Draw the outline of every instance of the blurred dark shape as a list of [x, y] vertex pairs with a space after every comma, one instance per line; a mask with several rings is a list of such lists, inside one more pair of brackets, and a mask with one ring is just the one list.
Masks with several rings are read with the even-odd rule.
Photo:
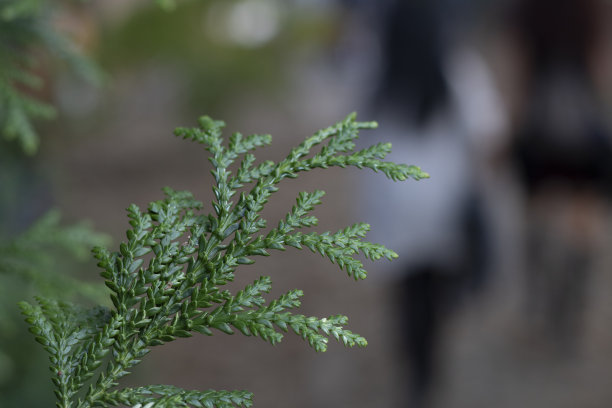
[[563, 353], [571, 352], [579, 337], [581, 320], [586, 302], [585, 290], [597, 242], [597, 224], [603, 221], [603, 212], [612, 184], [612, 149], [609, 130], [605, 126], [592, 73], [592, 61], [601, 33], [602, 3], [596, 0], [522, 0], [517, 3], [514, 16], [514, 32], [523, 53], [525, 75], [524, 98], [518, 113], [517, 126], [513, 149], [513, 159], [526, 192], [527, 230], [526, 313], [533, 321], [537, 336], [543, 333]]
[[[460, 228], [460, 233], [466, 244], [463, 249], [465, 253], [460, 261], [443, 265], [435, 258], [427, 262], [407, 266], [403, 277], [396, 286], [395, 300], [403, 317], [403, 326], [400, 334], [404, 340], [404, 356], [409, 375], [410, 406], [415, 408], [427, 406], [438, 377], [438, 372], [441, 367], [440, 352], [445, 325], [452, 317], [466, 296], [472, 294], [483, 288], [487, 278], [488, 234], [486, 222], [476, 195], [471, 193], [471, 199], [457, 204], [462, 218]], [[440, 253], [440, 257], [444, 258], [446, 254]]]
[[412, 119], [418, 124], [422, 124], [431, 118], [433, 114], [444, 108], [448, 102], [449, 95], [448, 84], [443, 72], [443, 62], [444, 52], [441, 25], [440, 1], [397, 1], [387, 10], [382, 35], [382, 50], [384, 61], [379, 93], [376, 98], [386, 109], [391, 106], [400, 107], [408, 115], [407, 119]]
[[[408, 372], [403, 377], [402, 397], [413, 408], [429, 406], [440, 368], [440, 351], [444, 328], [462, 300], [484, 286], [491, 242], [476, 175], [479, 158], [471, 139], [490, 136], [480, 120], [497, 107], [490, 104], [485, 112], [462, 106], [464, 102], [480, 97], [466, 91], [465, 83], [475, 84], [486, 100], [493, 92], [490, 88], [485, 65], [477, 53], [457, 41], [452, 41], [450, 1], [401, 1], [383, 2], [382, 15], [378, 27], [382, 58], [380, 62], [378, 88], [370, 102], [371, 109], [381, 124], [379, 139], [393, 143], [392, 160], [417, 164], [432, 175], [432, 179], [415, 184], [387, 186], [379, 181], [364, 189], [370, 195], [364, 199], [372, 201], [367, 213], [374, 226], [381, 230], [381, 241], [399, 253], [401, 269], [396, 275], [394, 304], [401, 326], [401, 361]], [[371, 218], [378, 213], [379, 220]]]
[[598, 34], [600, 5], [594, 0], [543, 0], [535, 1], [523, 0], [518, 5], [516, 16], [517, 35], [525, 54], [526, 64], [526, 100], [521, 115], [516, 148], [516, 156], [524, 183], [531, 194], [554, 179], [567, 183], [571, 183], [576, 187], [587, 187], [605, 192], [610, 188], [610, 142], [597, 103], [597, 96], [590, 72], [590, 62]]

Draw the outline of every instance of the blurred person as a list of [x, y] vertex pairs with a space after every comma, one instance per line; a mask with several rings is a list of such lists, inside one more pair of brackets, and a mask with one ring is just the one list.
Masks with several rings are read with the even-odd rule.
[[408, 371], [408, 380], [404, 380], [404, 392], [410, 407], [424, 407], [431, 403], [431, 394], [438, 379], [438, 363], [443, 328], [463, 295], [481, 287], [485, 284], [491, 241], [487, 214], [479, 180], [486, 157], [494, 151], [505, 126], [505, 113], [484, 60], [473, 48], [460, 43], [453, 34], [448, 0], [430, 1], [394, 1], [377, 3], [382, 14], [377, 18], [380, 43], [379, 85], [370, 100], [370, 109], [381, 124], [376, 137], [393, 144], [390, 160], [415, 163], [431, 174], [431, 179], [417, 183], [400, 184], [369, 179], [360, 185], [365, 195], [360, 201], [373, 227], [371, 239], [397, 251], [400, 257], [389, 270], [380, 272], [392, 278], [395, 290], [395, 308], [400, 320], [403, 355], [401, 359]]
[[537, 331], [533, 334], [539, 338], [542, 334], [563, 352], [572, 351], [578, 336], [587, 298], [585, 293], [596, 250], [602, 235], [601, 227], [612, 183], [612, 152], [609, 129], [605, 126], [598, 94], [594, 84], [592, 64], [601, 35], [602, 2], [595, 0], [517, 0], [512, 16], [512, 29], [522, 67], [523, 89], [517, 111], [515, 136], [512, 142], [512, 157], [526, 195], [526, 266], [525, 313]]

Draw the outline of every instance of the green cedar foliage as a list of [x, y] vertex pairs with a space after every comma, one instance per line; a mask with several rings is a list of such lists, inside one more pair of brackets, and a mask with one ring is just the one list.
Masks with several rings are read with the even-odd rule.
[[[235, 294], [223, 289], [224, 285], [233, 280], [238, 266], [252, 264], [257, 256], [267, 256], [271, 250], [306, 247], [335, 263], [354, 279], [364, 279], [367, 273], [356, 255], [361, 254], [372, 260], [398, 257], [392, 250], [363, 240], [369, 225], [360, 223], [333, 233], [305, 233], [300, 230], [317, 224], [317, 219], [309, 213], [321, 202], [323, 191], [301, 193], [292, 209], [275, 227], [263, 233], [268, 224], [260, 213], [282, 179], [297, 177], [300, 172], [331, 166], [369, 168], [395, 180], [420, 179], [428, 176], [420, 168], [383, 161], [392, 146], [383, 142], [356, 152], [354, 142], [360, 130], [375, 128], [374, 122], [357, 122], [352, 114], [343, 121], [316, 133], [291, 151], [283, 161], [257, 163], [251, 150], [271, 143], [271, 136], [233, 134], [226, 144], [221, 134], [224, 123], [207, 117], [200, 118], [198, 128], [177, 128], [174, 135], [202, 144], [209, 153], [215, 179], [213, 213], [207, 214], [190, 192], [165, 189], [165, 198], [151, 203], [145, 212], [133, 204], [128, 208], [129, 228], [126, 240], [115, 253], [96, 246], [94, 253], [111, 294], [112, 308], [80, 309], [69, 304], [38, 298], [38, 305], [20, 304], [31, 331], [49, 354], [58, 408], [128, 405], [141, 408], [160, 407], [247, 407], [252, 405], [252, 395], [244, 391], [190, 391], [167, 385], [121, 388], [118, 382], [155, 346], [197, 333], [212, 335], [216, 331], [231, 334], [236, 331], [276, 344], [287, 331], [301, 336], [315, 351], [326, 351], [329, 336], [349, 347], [367, 345], [365, 338], [344, 328], [348, 318], [339, 315], [321, 318], [292, 313], [300, 306], [301, 290], [291, 290], [273, 301], [267, 301], [264, 296], [271, 289], [271, 279], [264, 275]], [[228, 168], [238, 159], [240, 164], [233, 172]]]

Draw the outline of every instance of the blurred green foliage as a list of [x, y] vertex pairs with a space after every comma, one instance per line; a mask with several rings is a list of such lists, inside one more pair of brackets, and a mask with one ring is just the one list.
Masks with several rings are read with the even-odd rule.
[[16, 140], [27, 154], [35, 154], [39, 144], [39, 137], [32, 122], [37, 119], [50, 119], [56, 116], [56, 110], [48, 99], [46, 78], [58, 63], [62, 63], [70, 67], [72, 71], [93, 83], [99, 83], [103, 77], [97, 66], [81, 53], [73, 42], [56, 27], [53, 16], [69, 1], [31, 0], [1, 0], [0, 5], [0, 136], [7, 140]]
[[17, 302], [36, 294], [54, 297], [66, 297], [99, 303], [104, 297], [104, 288], [82, 280], [78, 270], [88, 258], [90, 247], [109, 242], [108, 237], [95, 232], [85, 222], [66, 226], [60, 223], [60, 212], [46, 210], [52, 203], [46, 182], [41, 175], [35, 158], [30, 158], [39, 148], [39, 134], [35, 127], [36, 119], [50, 119], [57, 115], [52, 102], [49, 80], [62, 65], [93, 84], [103, 80], [100, 71], [56, 25], [57, 13], [77, 3], [72, 1], [28, 0], [0, 0], [0, 407], [46, 407], [52, 395], [52, 388], [45, 374], [39, 368], [47, 359], [27, 337], [26, 326], [19, 313]]
[[118, 22], [112, 22], [103, 27], [97, 55], [101, 65], [110, 72], [116, 73], [126, 70], [138, 71], [148, 64], [166, 65], [178, 71], [181, 77], [186, 79], [190, 99], [188, 105], [197, 107], [198, 112], [205, 110], [212, 113], [219, 113], [223, 107], [247, 91], [273, 93], [286, 90], [287, 66], [302, 49], [329, 43], [335, 38], [336, 32], [330, 16], [304, 14], [300, 15], [282, 3], [273, 1], [261, 1], [257, 3], [272, 3], [279, 13], [273, 16], [278, 32], [267, 41], [257, 44], [245, 44], [232, 40], [230, 23], [232, 19], [233, 7], [238, 7], [244, 2], [233, 0], [185, 0], [169, 14], [158, 7], [149, 6], [137, 10], [130, 17]]

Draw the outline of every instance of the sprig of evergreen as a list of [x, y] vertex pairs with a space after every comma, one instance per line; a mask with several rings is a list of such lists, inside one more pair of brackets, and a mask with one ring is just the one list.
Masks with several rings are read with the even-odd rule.
[[[232, 135], [226, 146], [221, 133], [224, 123], [202, 116], [198, 128], [177, 128], [174, 135], [198, 142], [209, 152], [215, 179], [213, 213], [204, 214], [202, 204], [189, 192], [164, 189], [165, 198], [151, 203], [144, 212], [134, 204], [128, 208], [129, 228], [126, 240], [115, 253], [96, 246], [94, 253], [111, 294], [112, 308], [84, 312], [69, 305], [38, 298], [38, 306], [22, 302], [21, 307], [35, 337], [49, 352], [58, 408], [130, 405], [141, 407], [220, 407], [252, 406], [252, 394], [242, 391], [190, 391], [167, 385], [120, 389], [119, 381], [155, 346], [197, 333], [212, 335], [216, 331], [231, 334], [237, 330], [246, 336], [256, 336], [272, 344], [282, 341], [284, 333], [291, 331], [300, 336], [316, 351], [325, 352], [330, 336], [348, 347], [367, 345], [365, 338], [344, 328], [348, 318], [339, 315], [321, 318], [292, 313], [300, 306], [301, 290], [291, 290], [274, 300], [266, 301], [264, 295], [270, 291], [271, 279], [264, 275], [234, 294], [221, 288], [234, 279], [238, 265], [254, 263], [254, 257], [270, 255], [268, 251], [303, 246], [328, 258], [356, 280], [367, 277], [363, 264], [355, 256], [360, 253], [373, 260], [397, 258], [395, 252], [364, 240], [369, 225], [360, 223], [333, 233], [299, 232], [318, 223], [311, 212], [321, 201], [323, 191], [300, 193], [293, 207], [277, 226], [266, 233], [267, 220], [261, 218], [261, 212], [280, 181], [316, 168], [352, 166], [380, 171], [392, 180], [420, 179], [428, 176], [418, 168], [384, 161], [391, 145], [380, 144], [354, 152], [359, 130], [375, 128], [374, 122], [356, 122], [354, 113], [340, 123], [318, 132], [291, 151], [283, 161], [256, 163], [251, 151], [271, 143], [270, 135]], [[238, 169], [233, 172], [228, 168], [240, 158]]]

